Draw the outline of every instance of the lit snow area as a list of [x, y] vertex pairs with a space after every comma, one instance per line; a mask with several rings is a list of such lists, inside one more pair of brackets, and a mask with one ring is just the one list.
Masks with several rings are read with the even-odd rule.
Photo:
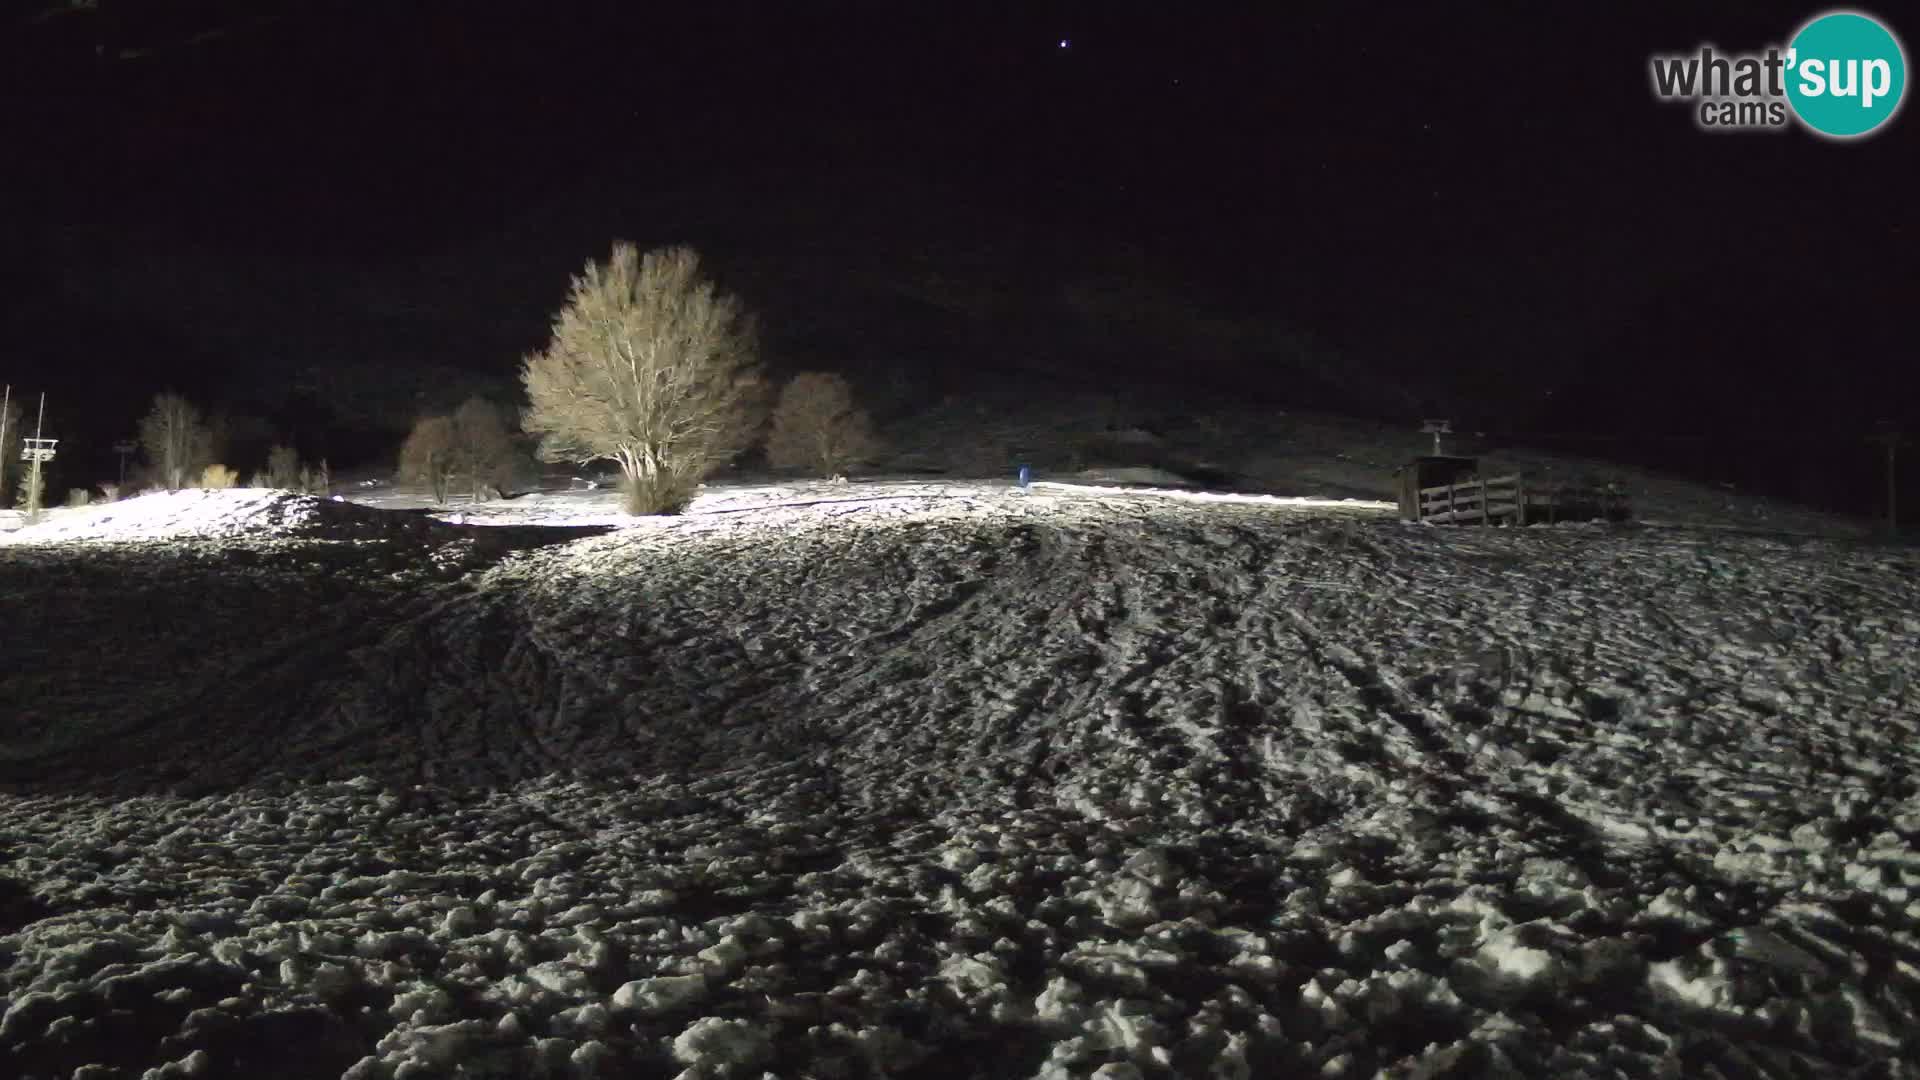
[[1920, 1054], [1920, 686], [1920, 552], [1854, 541], [1680, 527], [1567, 525], [1514, 530], [1407, 526], [1379, 505], [967, 482], [716, 486], [683, 518], [627, 520], [608, 491], [538, 495], [423, 514], [376, 490], [369, 506], [260, 491], [181, 493], [62, 513], [0, 539], [0, 652], [8, 668], [0, 744], [0, 1075], [23, 1077], [977, 1077], [1911, 1077]]

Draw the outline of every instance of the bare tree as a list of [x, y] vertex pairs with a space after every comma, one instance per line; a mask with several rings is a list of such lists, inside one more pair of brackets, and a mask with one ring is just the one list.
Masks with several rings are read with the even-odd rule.
[[173, 491], [186, 487], [204, 465], [210, 463], [213, 437], [199, 409], [181, 395], [162, 392], [155, 397], [151, 408], [139, 425], [140, 442], [147, 462], [161, 484]]
[[482, 398], [475, 396], [467, 400], [457, 409], [452, 418], [454, 449], [458, 470], [466, 477], [475, 500], [481, 499], [486, 491], [502, 492], [511, 485], [515, 450], [510, 433], [499, 408]]
[[467, 400], [450, 416], [420, 417], [401, 448], [399, 470], [402, 481], [430, 484], [437, 502], [444, 502], [456, 482], [466, 484], [476, 502], [490, 492], [502, 492], [511, 482], [515, 447], [499, 408], [477, 396]]
[[771, 427], [766, 444], [769, 462], [777, 468], [812, 468], [828, 476], [844, 473], [849, 466], [867, 459], [879, 448], [869, 416], [856, 402], [846, 379], [838, 374], [807, 372], [797, 375], [784, 387], [772, 414]]
[[522, 378], [530, 403], [524, 415], [524, 430], [541, 437], [540, 456], [551, 461], [614, 460], [622, 468], [629, 513], [674, 513], [686, 506], [704, 478], [751, 443], [763, 418], [765, 393], [758, 362], [756, 330], [739, 301], [700, 276], [697, 253], [685, 247], [639, 253], [630, 243], [616, 243], [607, 264], [591, 262], [574, 278], [568, 301], [556, 316], [548, 347], [524, 361]]
[[399, 474], [402, 481], [429, 484], [436, 502], [445, 503], [451, 480], [458, 472], [453, 423], [447, 416], [428, 416], [418, 420], [401, 447], [399, 459]]

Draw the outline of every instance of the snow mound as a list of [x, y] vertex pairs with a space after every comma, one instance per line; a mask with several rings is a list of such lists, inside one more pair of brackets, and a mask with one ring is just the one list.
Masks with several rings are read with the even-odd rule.
[[71, 542], [137, 542], [200, 538], [356, 538], [391, 527], [391, 513], [277, 489], [251, 488], [165, 492], [54, 514], [44, 521], [0, 536], [0, 544], [37, 544]]

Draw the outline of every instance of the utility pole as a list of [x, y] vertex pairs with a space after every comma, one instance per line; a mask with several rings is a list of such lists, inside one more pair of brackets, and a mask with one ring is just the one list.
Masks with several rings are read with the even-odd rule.
[[1897, 496], [1898, 492], [1897, 477], [1897, 449], [1908, 441], [1891, 423], [1882, 424], [1882, 430], [1868, 437], [1868, 441], [1882, 445], [1886, 455], [1887, 511], [1887, 525], [1889, 534], [1898, 534]]
[[27, 514], [30, 523], [37, 522], [41, 501], [41, 463], [44, 456], [50, 456], [51, 449], [47, 448], [43, 438], [45, 394], [43, 390], [41, 397], [35, 435], [30, 451], [32, 458], [32, 465], [29, 482], [29, 504]]
[[3, 397], [0, 397], [0, 505], [4, 505], [5, 491], [6, 460], [6, 432], [8, 416], [10, 409], [10, 383], [5, 388]]

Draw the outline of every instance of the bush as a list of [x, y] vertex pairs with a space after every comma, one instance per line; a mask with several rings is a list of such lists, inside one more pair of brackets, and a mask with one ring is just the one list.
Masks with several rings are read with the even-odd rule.
[[71, 488], [67, 496], [67, 506], [73, 508], [87, 507], [91, 502], [91, 494], [86, 488]]
[[772, 415], [772, 423], [766, 446], [769, 463], [778, 468], [810, 468], [829, 476], [844, 473], [850, 465], [868, 460], [878, 447], [869, 415], [855, 401], [846, 379], [836, 374], [808, 372], [797, 375], [783, 388]]
[[298, 490], [304, 493], [325, 496], [331, 492], [331, 479], [330, 468], [326, 460], [322, 459], [317, 465], [302, 465], [297, 479]]
[[200, 487], [217, 490], [234, 488], [237, 484], [238, 474], [227, 466], [218, 463], [208, 465], [202, 470]]
[[308, 494], [325, 495], [330, 492], [330, 471], [324, 459], [317, 466], [302, 462], [296, 450], [284, 444], [275, 444], [269, 451], [266, 467], [252, 476], [247, 486], [273, 488]]
[[100, 494], [100, 502], [109, 503], [117, 502], [120, 497], [120, 485], [115, 483], [104, 483], [97, 486]]
[[633, 476], [622, 473], [618, 484], [623, 511], [636, 516], [676, 513], [685, 508], [697, 494], [699, 482], [686, 474], [662, 470], [649, 475]]
[[418, 420], [402, 445], [399, 457], [399, 477], [403, 482], [428, 484], [436, 502], [444, 503], [454, 470], [454, 436], [452, 419], [444, 416], [429, 416]]
[[263, 484], [254, 485], [289, 490], [301, 490], [301, 464], [298, 453], [293, 447], [283, 444], [276, 444], [269, 449]]
[[677, 512], [690, 502], [701, 481], [751, 443], [765, 411], [754, 326], [739, 301], [700, 276], [697, 254], [685, 247], [640, 253], [630, 244], [616, 243], [608, 263], [591, 262], [573, 280], [569, 298], [556, 317], [548, 347], [524, 361], [521, 378], [530, 402], [524, 416], [524, 429], [538, 437], [543, 460], [582, 463], [608, 459], [620, 465], [627, 510], [636, 514]]

